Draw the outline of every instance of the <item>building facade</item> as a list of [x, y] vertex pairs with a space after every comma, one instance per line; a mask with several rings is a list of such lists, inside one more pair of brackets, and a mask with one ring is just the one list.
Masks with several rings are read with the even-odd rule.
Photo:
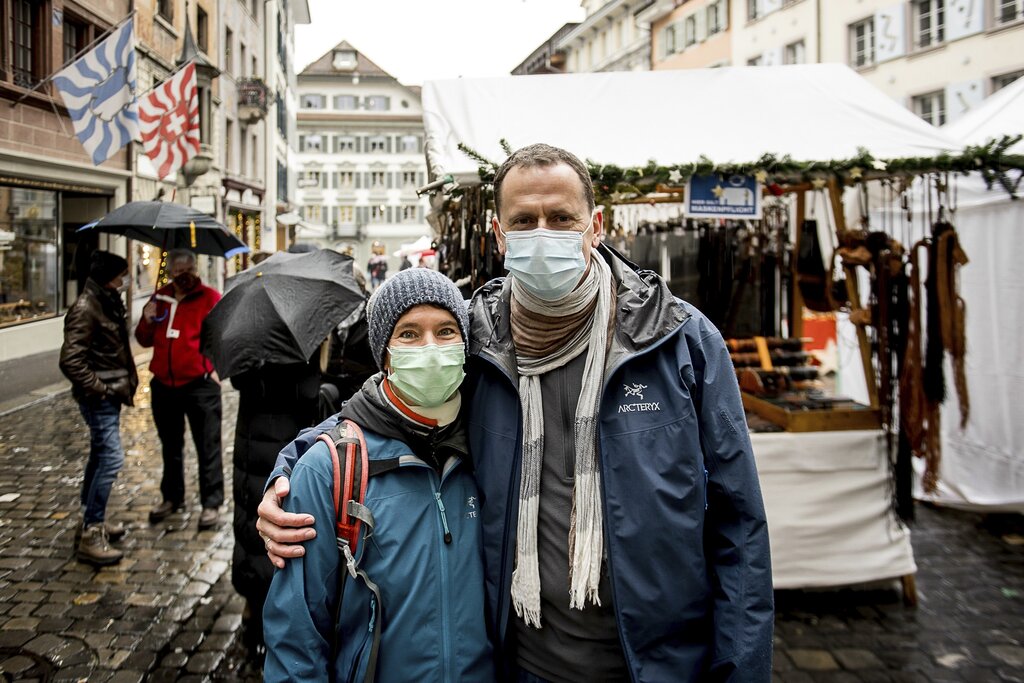
[[564, 50], [560, 48], [561, 39], [578, 26], [578, 23], [566, 23], [543, 44], [539, 47], [526, 59], [511, 71], [512, 75], [529, 75], [563, 73], [566, 71], [566, 55]]
[[56, 368], [55, 358], [63, 337], [63, 313], [76, 297], [87, 274], [89, 253], [98, 247], [126, 254], [125, 240], [96, 234], [82, 241], [76, 233], [78, 228], [126, 201], [132, 194], [132, 159], [126, 147], [96, 167], [75, 136], [62, 99], [47, 78], [64, 66], [71, 58], [125, 18], [130, 10], [130, 0], [83, 0], [79, 2], [60, 0], [4, 0], [0, 5], [0, 363], [38, 356]]
[[419, 89], [403, 85], [346, 42], [342, 42], [298, 74], [299, 111], [298, 116], [299, 171], [297, 198], [303, 220], [297, 238], [351, 253], [362, 268], [368, 263], [372, 242], [381, 241], [390, 260], [389, 272], [398, 269], [400, 258], [392, 255], [401, 245], [431, 233], [424, 217], [428, 208], [427, 198], [419, 198], [415, 190], [426, 183], [426, 166], [423, 151], [424, 133]]
[[729, 11], [729, 0], [693, 0], [681, 3], [674, 0], [662, 0], [648, 4], [636, 14], [638, 25], [649, 30], [651, 70], [724, 66], [732, 64], [732, 35]]
[[264, 205], [264, 219], [257, 232], [260, 236], [258, 249], [266, 251], [285, 250], [294, 240], [296, 198], [297, 154], [297, 123], [298, 101], [296, 68], [294, 56], [295, 25], [311, 23], [308, 0], [261, 0], [263, 9], [264, 47], [264, 81], [267, 87], [267, 142], [265, 147], [263, 179], [265, 184]]
[[637, 0], [582, 0], [581, 5], [586, 11], [586, 18], [568, 31], [557, 41], [557, 50], [565, 54], [565, 71], [575, 73], [609, 71], [642, 71], [650, 69], [650, 42], [648, 30], [638, 25], [634, 14], [648, 3]]

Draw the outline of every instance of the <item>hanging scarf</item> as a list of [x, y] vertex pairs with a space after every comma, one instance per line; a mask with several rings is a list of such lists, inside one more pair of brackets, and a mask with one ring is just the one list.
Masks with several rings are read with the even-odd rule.
[[[603, 551], [603, 529], [600, 473], [597, 460], [596, 425], [612, 313], [612, 280], [609, 267], [599, 255], [592, 252], [589, 271], [579, 286], [558, 302], [546, 302], [533, 295], [513, 277], [511, 327], [516, 349], [523, 423], [522, 463], [517, 530], [516, 565], [512, 578], [511, 595], [516, 613], [528, 624], [540, 628], [540, 582], [537, 536], [540, 484], [544, 446], [543, 406], [540, 376], [564, 365], [588, 350], [575, 418], [575, 478], [568, 544], [569, 552], [570, 608], [583, 609], [587, 600], [596, 605], [601, 605], [598, 592]], [[563, 327], [564, 333], [559, 335], [551, 321], [560, 318], [575, 322]], [[543, 348], [545, 355], [531, 356], [521, 350]], [[545, 332], [543, 339], [531, 338], [539, 329]]]

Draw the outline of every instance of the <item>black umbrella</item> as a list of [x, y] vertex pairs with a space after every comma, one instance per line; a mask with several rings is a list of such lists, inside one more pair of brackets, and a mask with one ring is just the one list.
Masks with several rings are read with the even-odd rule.
[[249, 248], [223, 225], [210, 216], [188, 206], [171, 202], [149, 201], [134, 201], [119, 207], [102, 218], [82, 227], [78, 231], [91, 230], [122, 235], [128, 238], [157, 246], [165, 250], [180, 248], [190, 249], [196, 253], [227, 258], [236, 254], [248, 252]]
[[300, 254], [277, 252], [265, 261], [227, 280], [227, 292], [203, 322], [201, 350], [212, 361], [219, 375], [226, 378], [271, 363], [281, 364], [307, 361], [332, 330], [364, 301], [366, 295], [354, 279], [352, 258], [327, 250]]

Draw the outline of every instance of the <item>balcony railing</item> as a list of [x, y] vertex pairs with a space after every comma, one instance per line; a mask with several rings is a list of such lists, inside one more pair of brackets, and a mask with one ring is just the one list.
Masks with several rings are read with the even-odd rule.
[[239, 119], [244, 123], [254, 123], [260, 121], [266, 116], [268, 108], [269, 90], [261, 78], [244, 78], [238, 80], [236, 84], [238, 96]]

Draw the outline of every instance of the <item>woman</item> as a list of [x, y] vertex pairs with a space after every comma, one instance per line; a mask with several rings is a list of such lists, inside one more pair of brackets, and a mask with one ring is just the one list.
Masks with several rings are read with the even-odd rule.
[[[469, 469], [465, 434], [458, 417], [469, 323], [465, 303], [454, 284], [438, 272], [411, 268], [386, 281], [369, 301], [367, 316], [371, 351], [382, 372], [372, 376], [344, 406], [339, 418], [352, 420], [362, 428], [372, 471], [364, 503], [375, 519], [373, 534], [359, 543], [355, 559], [381, 592], [381, 644], [375, 660], [378, 681], [494, 681], [493, 661], [484, 621], [482, 556], [477, 491]], [[332, 494], [332, 463], [326, 445], [317, 442], [294, 466], [286, 509], [312, 513], [318, 537], [306, 543], [306, 554], [275, 573], [264, 610], [267, 657], [264, 672], [266, 681], [363, 681], [371, 658], [371, 593], [361, 581], [347, 580], [338, 624], [334, 624], [338, 562]], [[337, 652], [331, 651], [337, 627]]]

